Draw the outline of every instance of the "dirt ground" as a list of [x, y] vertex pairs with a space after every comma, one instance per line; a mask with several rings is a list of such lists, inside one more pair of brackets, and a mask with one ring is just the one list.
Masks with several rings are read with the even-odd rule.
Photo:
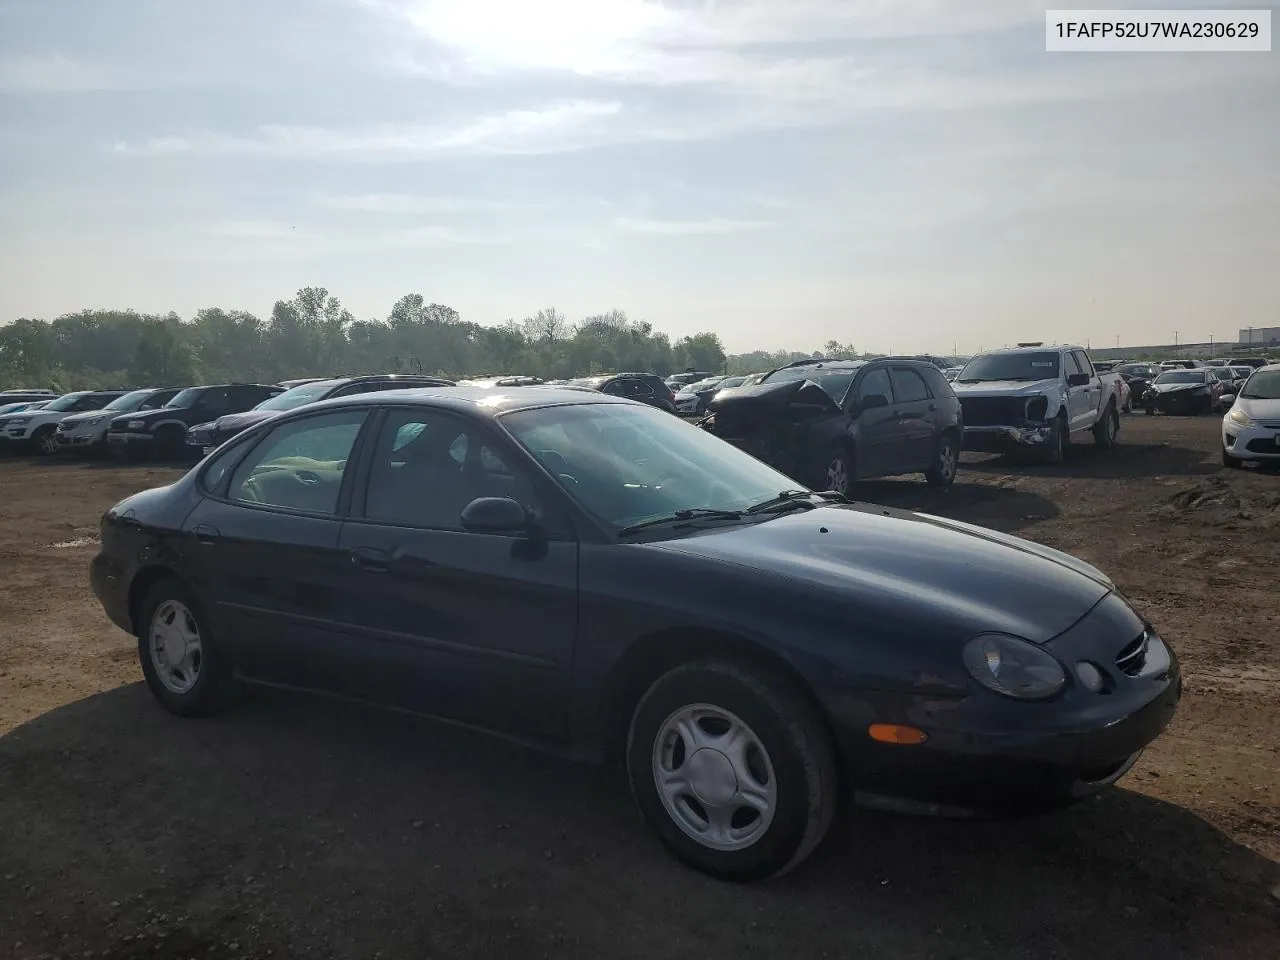
[[1003, 823], [950, 822], [856, 812], [841, 819], [811, 862], [778, 882], [742, 888], [710, 881], [670, 861], [635, 815], [619, 770], [579, 766], [422, 719], [293, 694], [258, 692], [225, 718], [183, 722], [164, 713], [143, 689], [134, 641], [109, 625], [86, 584], [98, 516], [117, 498], [177, 476], [173, 469], [1, 460], [0, 474], [0, 957], [186, 958], [679, 957], [1107, 958], [1277, 958], [1280, 951], [1280, 476], [1220, 468], [1217, 419], [1127, 417], [1117, 450], [1082, 447], [1061, 467], [1018, 467], [998, 458], [968, 457], [955, 490], [939, 493], [912, 479], [864, 484], [859, 498], [951, 516], [1020, 534], [1079, 555], [1108, 571], [1176, 648], [1184, 663], [1187, 690], [1176, 720], [1116, 789], [1060, 814]]

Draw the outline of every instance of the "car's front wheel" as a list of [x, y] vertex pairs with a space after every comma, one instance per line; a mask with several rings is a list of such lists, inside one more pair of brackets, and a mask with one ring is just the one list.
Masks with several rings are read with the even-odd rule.
[[834, 752], [825, 726], [805, 697], [790, 684], [758, 668], [727, 660], [710, 660], [680, 665], [658, 679], [639, 702], [631, 721], [627, 749], [627, 769], [633, 794], [646, 821], [673, 855], [685, 863], [718, 878], [742, 882], [762, 880], [785, 872], [808, 856], [826, 834], [836, 805], [837, 779]]
[[822, 461], [821, 472], [816, 489], [832, 491], [847, 497], [854, 478], [854, 465], [852, 456], [845, 449], [833, 448]]
[[156, 699], [168, 710], [181, 716], [204, 716], [216, 713], [228, 706], [234, 696], [236, 685], [229, 655], [213, 636], [199, 605], [184, 586], [176, 580], [164, 579], [153, 586], [142, 604], [136, 623], [140, 660], [145, 680]]
[[58, 453], [59, 449], [56, 433], [56, 426], [48, 425], [39, 429], [32, 438], [32, 444], [35, 451], [42, 456], [50, 456]]
[[1229, 454], [1224, 447], [1222, 454], [1222, 462], [1224, 467], [1235, 469], [1241, 468], [1242, 464], [1241, 459]]

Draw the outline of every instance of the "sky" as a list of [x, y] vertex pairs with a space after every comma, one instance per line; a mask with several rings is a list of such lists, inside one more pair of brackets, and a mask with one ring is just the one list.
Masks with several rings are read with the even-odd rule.
[[104, 306], [186, 315], [209, 305], [264, 314], [303, 285], [327, 286], [360, 319], [384, 317], [399, 296], [415, 291], [488, 325], [554, 305], [573, 319], [619, 307], [675, 337], [714, 329], [731, 351], [816, 348], [832, 338], [862, 350], [966, 352], [1028, 338], [1109, 346], [1232, 338], [1240, 327], [1280, 324], [1280, 54], [1046, 54], [1043, 3], [1000, 0], [0, 0], [0, 322]]

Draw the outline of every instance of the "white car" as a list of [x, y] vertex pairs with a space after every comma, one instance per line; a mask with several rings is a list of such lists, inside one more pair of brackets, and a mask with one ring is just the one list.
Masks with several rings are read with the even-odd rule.
[[1280, 363], [1255, 369], [1237, 396], [1234, 404], [1224, 418], [1222, 427], [1223, 465], [1229, 467], [1240, 467], [1244, 461], [1263, 463], [1280, 463]]
[[160, 408], [177, 394], [180, 388], [153, 388], [136, 390], [118, 397], [100, 409], [65, 416], [58, 424], [55, 435], [59, 451], [76, 451], [99, 450], [105, 448], [107, 431], [113, 417], [120, 414]]
[[59, 449], [56, 433], [57, 426], [62, 419], [74, 413], [100, 409], [110, 402], [124, 395], [126, 390], [108, 391], [83, 391], [65, 394], [36, 410], [30, 409], [0, 417], [0, 441], [9, 446], [33, 451], [43, 454], [51, 454]]

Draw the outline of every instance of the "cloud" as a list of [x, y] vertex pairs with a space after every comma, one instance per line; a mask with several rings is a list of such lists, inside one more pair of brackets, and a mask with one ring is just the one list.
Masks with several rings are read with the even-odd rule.
[[432, 196], [409, 194], [363, 194], [359, 195], [328, 195], [317, 198], [320, 205], [331, 209], [364, 213], [417, 215], [426, 214], [453, 214], [473, 212], [506, 212], [544, 210], [549, 204], [539, 202], [489, 199], [454, 196]]
[[0, 59], [0, 93], [49, 93], [131, 89], [137, 84], [119, 71], [69, 58], [60, 54], [52, 53], [37, 55], [15, 55]]
[[763, 228], [771, 225], [769, 221], [713, 218], [686, 220], [643, 219], [627, 217], [621, 217], [614, 220], [615, 225], [625, 230], [634, 232], [667, 235], [701, 235], [724, 234]]
[[601, 139], [593, 128], [619, 113], [622, 107], [616, 102], [577, 100], [551, 104], [537, 109], [515, 109], [454, 124], [384, 124], [368, 128], [346, 129], [306, 126], [262, 125], [253, 135], [241, 136], [210, 132], [156, 137], [136, 142], [118, 141], [110, 147], [115, 153], [128, 156], [161, 156], [179, 154], [254, 155], [280, 158], [355, 161], [405, 161], [466, 154], [543, 154], [578, 149]]

